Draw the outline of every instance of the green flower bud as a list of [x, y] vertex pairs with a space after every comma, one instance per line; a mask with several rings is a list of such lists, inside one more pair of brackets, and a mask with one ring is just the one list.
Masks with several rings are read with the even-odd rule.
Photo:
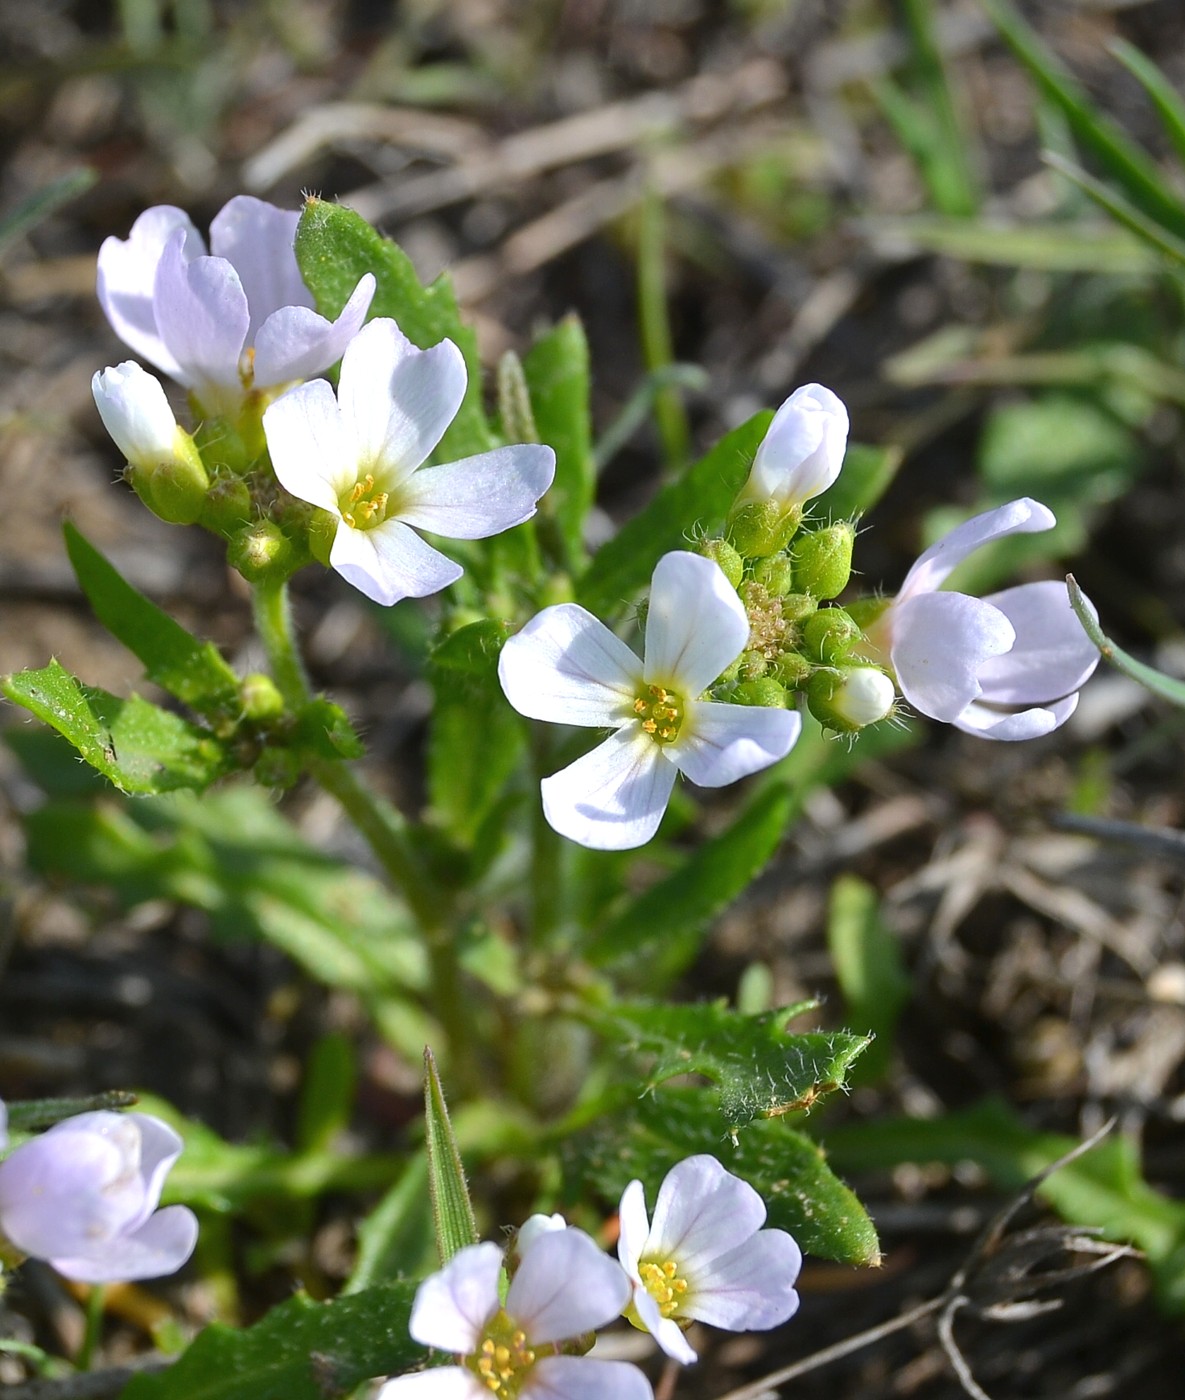
[[270, 677], [261, 673], [251, 673], [241, 680], [239, 690], [244, 717], [256, 722], [265, 722], [277, 718], [284, 713], [285, 705], [280, 692]]
[[747, 650], [740, 656], [738, 674], [743, 681], [748, 681], [763, 676], [768, 669], [769, 663], [767, 657], [759, 650]]
[[731, 697], [733, 703], [755, 707], [778, 708], [788, 708], [789, 699], [785, 690], [778, 682], [767, 676], [745, 681], [737, 686]]
[[225, 472], [217, 472], [207, 492], [200, 520], [202, 525], [216, 533], [228, 536], [251, 521], [254, 511], [254, 505], [249, 487], [241, 477]]
[[273, 521], [260, 521], [246, 527], [230, 539], [228, 550], [228, 562], [250, 582], [256, 582], [269, 577], [285, 576], [293, 561], [292, 544]]
[[792, 584], [793, 573], [791, 560], [787, 555], [780, 553], [759, 560], [754, 569], [753, 574], [755, 580], [763, 585], [771, 596], [782, 598], [789, 594]]
[[744, 568], [744, 561], [736, 549], [726, 540], [722, 538], [703, 539], [699, 547], [699, 553], [703, 556], [714, 560], [719, 565], [732, 588], [738, 588], [742, 579]]
[[795, 586], [819, 600], [837, 597], [847, 585], [850, 577], [855, 528], [848, 522], [840, 522], [811, 533], [798, 541], [792, 551]]
[[887, 611], [892, 601], [891, 597], [879, 596], [869, 596], [860, 598], [846, 604], [844, 608], [862, 630], [867, 630]]
[[788, 690], [802, 688], [808, 681], [813, 672], [814, 668], [809, 660], [796, 652], [785, 652], [775, 659], [770, 668], [769, 675]]
[[862, 637], [862, 632], [845, 610], [837, 607], [828, 607], [817, 611], [804, 622], [802, 630], [802, 641], [808, 653], [825, 665], [834, 665], [847, 655]]
[[[151, 464], [129, 464], [126, 474], [140, 499], [157, 516], [168, 523], [193, 524], [200, 518], [205, 504], [209, 480], [199, 455], [189, 440], [190, 452]], [[178, 430], [179, 440], [183, 434]]]
[[816, 611], [818, 605], [816, 599], [805, 593], [791, 593], [783, 597], [781, 604], [782, 615], [787, 624], [794, 626], [800, 625]]
[[254, 765], [253, 773], [262, 786], [285, 790], [293, 787], [300, 777], [301, 765], [299, 757], [289, 749], [269, 746], [264, 747]]
[[806, 688], [809, 710], [825, 728], [841, 733], [854, 733], [891, 715], [895, 704], [895, 689], [889, 677], [875, 667], [862, 666], [853, 668], [820, 670], [813, 674]]
[[729, 538], [742, 556], [753, 559], [769, 557], [785, 549], [796, 532], [802, 520], [802, 506], [793, 506], [788, 508], [778, 501], [770, 500], [750, 501], [735, 509], [729, 520]]

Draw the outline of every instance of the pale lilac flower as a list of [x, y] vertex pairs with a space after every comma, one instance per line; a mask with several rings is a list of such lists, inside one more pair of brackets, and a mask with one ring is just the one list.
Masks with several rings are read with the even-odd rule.
[[363, 323], [375, 289], [375, 278], [367, 272], [360, 280], [336, 321], [330, 322], [315, 311], [313, 297], [303, 282], [293, 248], [299, 214], [248, 196], [237, 196], [228, 202], [211, 223], [211, 256], [187, 213], [173, 206], [151, 207], [136, 219], [128, 239], [107, 238], [99, 252], [97, 294], [113, 330], [134, 352], [189, 389], [205, 412], [236, 417], [251, 390], [273, 392], [322, 372], [338, 360]]
[[498, 1294], [503, 1252], [491, 1242], [462, 1248], [442, 1271], [426, 1279], [417, 1292], [410, 1319], [410, 1334], [421, 1344], [455, 1354], [458, 1364], [389, 1380], [375, 1400], [508, 1400], [652, 1400], [652, 1388], [642, 1372], [630, 1364], [559, 1353], [563, 1343], [580, 1338], [615, 1319], [628, 1302], [631, 1285], [619, 1265], [580, 1230], [568, 1228], [540, 1233], [524, 1253], [502, 1305]]
[[520, 1257], [540, 1238], [545, 1234], [568, 1228], [568, 1223], [563, 1215], [557, 1213], [552, 1215], [535, 1214], [528, 1218], [516, 1233], [511, 1252]]
[[767, 1210], [759, 1194], [747, 1183], [727, 1171], [715, 1158], [705, 1154], [686, 1158], [669, 1171], [659, 1190], [652, 1222], [647, 1217], [643, 1184], [636, 1179], [627, 1186], [620, 1203], [619, 1259], [634, 1285], [632, 1311], [668, 1355], [686, 1365], [697, 1359], [679, 1324], [696, 1320], [731, 1331], [766, 1330], [789, 1320], [800, 1303], [794, 1287], [801, 1267], [801, 1250], [788, 1232], [763, 1228]]
[[1020, 741], [1050, 732], [1065, 722], [1077, 707], [1078, 691], [1098, 664], [1099, 654], [1074, 615], [1064, 583], [1051, 581], [1026, 584], [979, 599], [939, 588], [954, 568], [982, 545], [1009, 535], [1047, 530], [1056, 523], [1052, 511], [1034, 500], [1023, 498], [969, 519], [924, 552], [910, 570], [899, 593], [865, 633], [872, 649], [888, 659], [903, 695], [919, 712], [985, 738]]
[[758, 448], [748, 478], [737, 501], [773, 501], [787, 510], [800, 507], [832, 485], [842, 468], [850, 422], [844, 404], [832, 391], [818, 384], [807, 384], [797, 389], [780, 407]]
[[173, 1206], [157, 1210], [164, 1179], [182, 1149], [181, 1138], [163, 1122], [146, 1114], [99, 1111], [71, 1117], [19, 1146], [0, 1165], [0, 1233], [21, 1253], [49, 1261], [61, 1274], [78, 1281], [93, 1283], [154, 1278], [176, 1271], [191, 1255], [197, 1239], [197, 1220], [187, 1207]]
[[742, 603], [715, 561], [679, 550], [663, 556], [653, 574], [646, 626], [644, 662], [592, 614], [574, 603], [547, 607], [504, 645], [499, 664], [499, 680], [512, 706], [532, 719], [615, 730], [599, 747], [541, 783], [544, 812], [553, 829], [583, 845], [598, 849], [625, 849], [642, 845], [654, 835], [669, 800], [677, 771], [699, 785], [714, 787], [731, 783], [784, 757], [798, 737], [802, 721], [796, 712], [707, 701], [699, 697], [747, 647], [750, 626]]
[[448, 339], [427, 350], [416, 349], [391, 319], [374, 319], [352, 340], [343, 357], [337, 397], [328, 382], [318, 379], [290, 391], [266, 409], [263, 422], [273, 466], [280, 483], [293, 495], [329, 512], [338, 521], [329, 558], [330, 565], [369, 598], [384, 605], [437, 592], [460, 578], [463, 569], [420, 538], [417, 529], [456, 539], [486, 538], [528, 520], [554, 477], [555, 455], [549, 446], [525, 444], [500, 448], [445, 465], [421, 469], [460, 407], [468, 377], [461, 351]]

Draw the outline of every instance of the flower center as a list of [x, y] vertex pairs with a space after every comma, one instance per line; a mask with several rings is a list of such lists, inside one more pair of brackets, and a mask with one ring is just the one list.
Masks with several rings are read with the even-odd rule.
[[502, 1400], [516, 1400], [526, 1374], [535, 1363], [537, 1352], [528, 1345], [526, 1334], [504, 1310], [500, 1310], [486, 1327], [484, 1336], [476, 1351], [465, 1362], [493, 1395]]
[[341, 494], [338, 502], [342, 520], [350, 527], [363, 530], [372, 528], [382, 523], [387, 518], [389, 495], [387, 491], [379, 490], [373, 474], [368, 472], [365, 477], [357, 480], [353, 486]]
[[657, 743], [664, 745], [672, 743], [677, 739], [684, 719], [684, 704], [680, 696], [660, 685], [651, 684], [645, 686], [633, 703], [633, 711], [641, 720], [641, 727]]
[[673, 1259], [661, 1263], [651, 1262], [639, 1263], [639, 1275], [644, 1286], [657, 1303], [664, 1318], [670, 1318], [676, 1313], [688, 1289], [687, 1281], [678, 1275], [678, 1264]]

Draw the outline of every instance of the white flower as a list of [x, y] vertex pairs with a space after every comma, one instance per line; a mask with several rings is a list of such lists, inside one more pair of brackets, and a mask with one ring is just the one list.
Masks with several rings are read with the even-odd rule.
[[149, 468], [180, 455], [188, 456], [192, 451], [192, 441], [178, 425], [160, 382], [134, 361], [126, 361], [95, 374], [92, 379], [92, 393], [105, 428], [128, 462], [135, 467]]
[[839, 474], [846, 449], [849, 421], [845, 405], [831, 390], [815, 383], [799, 387], [780, 407], [756, 453], [747, 481], [737, 501], [774, 501], [785, 510], [799, 508], [832, 485]]
[[883, 720], [892, 712], [896, 696], [892, 681], [880, 670], [870, 667], [843, 668], [839, 684], [828, 698], [829, 705], [835, 716], [854, 731]]
[[643, 1184], [636, 1179], [627, 1186], [620, 1204], [619, 1260], [634, 1283], [633, 1311], [667, 1354], [685, 1365], [697, 1359], [679, 1324], [696, 1320], [731, 1331], [766, 1330], [789, 1320], [800, 1303], [794, 1287], [801, 1267], [801, 1250], [788, 1232], [762, 1228], [767, 1212], [759, 1193], [708, 1155], [696, 1155], [679, 1163], [666, 1175], [657, 1197], [652, 1223], [647, 1219]]
[[716, 562], [681, 550], [663, 556], [653, 574], [646, 628], [644, 662], [594, 616], [576, 604], [547, 607], [504, 645], [499, 664], [499, 679], [510, 703], [523, 715], [552, 722], [616, 730], [602, 745], [541, 783], [544, 812], [553, 829], [583, 845], [599, 849], [626, 849], [644, 844], [656, 832], [679, 770], [696, 784], [713, 787], [731, 783], [784, 757], [798, 737], [802, 721], [796, 712], [703, 701], [700, 696], [748, 645], [749, 624], [742, 604]]
[[375, 319], [352, 340], [343, 357], [337, 397], [324, 379], [300, 385], [270, 405], [262, 418], [274, 469], [282, 485], [293, 495], [331, 513], [338, 521], [329, 560], [332, 567], [370, 598], [383, 605], [435, 593], [460, 577], [463, 570], [420, 538], [417, 528], [455, 539], [485, 538], [528, 520], [554, 477], [555, 452], [543, 445], [511, 445], [445, 465], [420, 470], [462, 404], [468, 376], [460, 350], [448, 339], [427, 350], [416, 349], [391, 319]]
[[320, 316], [300, 273], [293, 247], [299, 215], [249, 196], [237, 196], [222, 209], [211, 224], [212, 257], [188, 215], [174, 206], [153, 206], [138, 217], [127, 240], [106, 238], [99, 252], [97, 294], [112, 327], [129, 348], [189, 389], [207, 412], [235, 416], [252, 389], [267, 391], [311, 377], [335, 363], [363, 322], [375, 289], [375, 278], [364, 274], [335, 322]]
[[513, 1244], [513, 1253], [521, 1257], [535, 1242], [546, 1234], [569, 1227], [563, 1215], [557, 1213], [551, 1215], [535, 1214], [528, 1218], [517, 1232]]
[[1078, 690], [1097, 666], [1099, 654], [1074, 615], [1064, 583], [1051, 581], [1022, 585], [979, 599], [951, 591], [937, 591], [953, 569], [977, 548], [1000, 537], [1049, 529], [1056, 523], [1052, 511], [1034, 500], [1024, 498], [976, 516], [959, 526], [918, 557], [889, 608], [865, 631], [871, 647], [889, 660], [902, 693], [919, 712], [985, 738], [1019, 741], [1051, 732], [1067, 720], [1078, 704]]
[[417, 1292], [410, 1319], [410, 1333], [418, 1343], [456, 1354], [458, 1364], [393, 1379], [384, 1385], [375, 1400], [577, 1400], [653, 1400], [651, 1388], [643, 1373], [630, 1364], [559, 1353], [560, 1346], [614, 1320], [629, 1301], [630, 1284], [622, 1269], [580, 1230], [567, 1228], [544, 1232], [531, 1243], [511, 1281], [503, 1306], [498, 1295], [503, 1252], [491, 1242], [462, 1248], [442, 1271], [426, 1279]]

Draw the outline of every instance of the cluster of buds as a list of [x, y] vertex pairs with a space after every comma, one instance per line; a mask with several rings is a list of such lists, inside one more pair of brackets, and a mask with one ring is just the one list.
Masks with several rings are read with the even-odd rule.
[[658, 1193], [653, 1222], [647, 1219], [642, 1182], [632, 1181], [621, 1199], [618, 1262], [602, 1252], [588, 1234], [568, 1226], [561, 1216], [533, 1216], [519, 1231], [508, 1254], [492, 1242], [467, 1246], [418, 1288], [409, 1326], [414, 1340], [454, 1355], [456, 1364], [392, 1379], [380, 1390], [378, 1400], [405, 1400], [429, 1396], [463, 1400], [527, 1400], [579, 1395], [584, 1400], [654, 1400], [650, 1382], [635, 1365], [588, 1356], [598, 1330], [621, 1316], [652, 1335], [666, 1354], [685, 1365], [697, 1359], [684, 1334], [694, 1320], [734, 1331], [766, 1330], [787, 1321], [799, 1306], [795, 1285], [802, 1261], [798, 1245], [785, 1231], [762, 1228], [767, 1211], [757, 1191], [708, 1155], [686, 1158], [668, 1173]]

